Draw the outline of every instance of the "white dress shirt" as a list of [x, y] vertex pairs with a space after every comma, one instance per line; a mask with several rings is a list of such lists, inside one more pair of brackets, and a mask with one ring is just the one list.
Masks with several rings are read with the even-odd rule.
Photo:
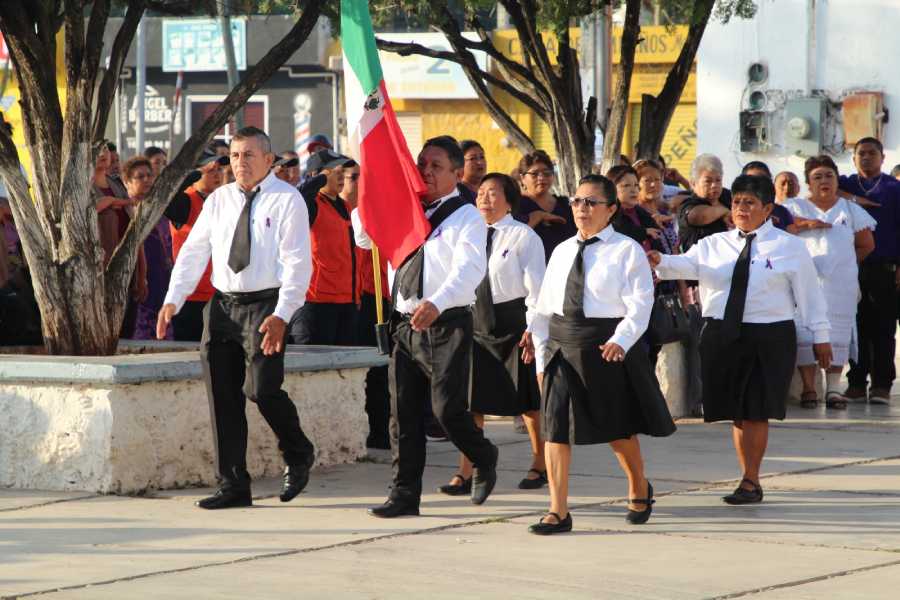
[[488, 227], [496, 229], [492, 242], [492, 252], [488, 262], [488, 267], [493, 303], [498, 304], [524, 297], [527, 309], [526, 320], [529, 328], [532, 322], [546, 268], [544, 248], [541, 240], [531, 227], [516, 220], [509, 214]]
[[[654, 300], [654, 287], [651, 270], [644, 251], [634, 240], [615, 231], [609, 224], [595, 236], [601, 240], [584, 247], [585, 290], [583, 308], [586, 318], [622, 318], [608, 342], [617, 344], [627, 353], [647, 329]], [[536, 371], [541, 374], [544, 370], [545, 350], [549, 335], [549, 321], [553, 314], [562, 316], [567, 279], [578, 251], [579, 234], [557, 245], [548, 263], [531, 328], [535, 347]]]
[[[394, 309], [403, 314], [412, 314], [423, 300], [431, 301], [441, 313], [450, 308], [469, 306], [475, 302], [475, 289], [483, 278], [486, 270], [486, 241], [487, 227], [479, 212], [474, 206], [466, 204], [455, 211], [435, 230], [430, 233], [424, 245], [423, 298], [406, 298], [398, 293]], [[365, 249], [372, 249], [371, 240], [363, 229], [356, 209], [351, 216], [357, 245]], [[441, 198], [430, 206], [425, 215], [430, 216], [445, 201], [460, 194], [455, 188], [451, 193]], [[396, 270], [394, 265], [389, 265], [388, 274], [389, 284], [392, 288]]]
[[312, 271], [310, 252], [309, 222], [306, 204], [296, 188], [269, 173], [258, 185], [259, 190], [251, 204], [251, 245], [250, 264], [238, 274], [227, 265], [233, 236], [245, 199], [236, 182], [219, 187], [205, 201], [199, 216], [178, 256], [172, 272], [168, 291], [164, 302], [174, 304], [179, 311], [187, 296], [193, 292], [208, 263], [212, 259], [211, 283], [220, 292], [233, 293], [253, 292], [271, 288], [280, 288], [278, 301], [273, 314], [287, 322], [304, 302]]
[[[751, 323], [769, 323], [794, 319], [798, 310], [801, 319], [814, 333], [815, 344], [829, 342], [829, 326], [826, 303], [819, 284], [817, 271], [802, 239], [778, 229], [768, 221], [755, 231], [756, 236], [751, 245], [751, 262], [747, 294], [742, 322]], [[679, 279], [698, 280], [703, 317], [722, 319], [729, 294], [734, 266], [746, 242], [737, 229], [705, 237], [682, 255], [663, 255], [656, 271], [660, 279]]]

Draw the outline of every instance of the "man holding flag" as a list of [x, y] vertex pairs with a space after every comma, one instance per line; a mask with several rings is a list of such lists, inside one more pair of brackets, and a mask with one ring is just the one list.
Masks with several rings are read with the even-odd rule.
[[391, 325], [393, 344], [390, 363], [391, 433], [394, 462], [393, 484], [387, 502], [368, 511], [374, 516], [385, 518], [418, 514], [425, 461], [424, 400], [430, 394], [434, 413], [452, 441], [475, 465], [472, 487], [472, 503], [481, 504], [488, 498], [496, 482], [497, 448], [486, 439], [467, 410], [471, 383], [472, 317], [470, 306], [475, 301], [475, 289], [485, 275], [487, 229], [476, 208], [462, 200], [457, 189], [457, 172], [463, 167], [463, 156], [456, 141], [446, 136], [429, 140], [421, 152], [416, 170], [386, 93], [366, 1], [342, 0], [342, 42], [344, 50], [348, 129], [361, 167], [359, 208], [353, 213], [358, 245], [366, 249], [374, 244], [389, 257], [394, 304]]

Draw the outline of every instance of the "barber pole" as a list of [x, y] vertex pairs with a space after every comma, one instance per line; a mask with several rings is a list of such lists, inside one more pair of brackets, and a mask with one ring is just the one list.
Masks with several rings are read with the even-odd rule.
[[311, 107], [312, 103], [310, 95], [305, 94], [297, 94], [294, 99], [294, 150], [298, 155], [301, 172], [305, 172], [307, 162], [309, 155], [307, 151], [307, 147], [311, 136]]

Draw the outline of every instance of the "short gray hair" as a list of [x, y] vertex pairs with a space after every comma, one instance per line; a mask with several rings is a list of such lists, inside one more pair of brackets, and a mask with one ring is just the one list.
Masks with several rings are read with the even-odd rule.
[[720, 175], [723, 175], [723, 166], [721, 161], [717, 156], [707, 153], [699, 155], [692, 161], [690, 174], [692, 181], [696, 181], [702, 172], [707, 171], [712, 171]]
[[248, 126], [238, 130], [232, 138], [232, 142], [237, 141], [242, 141], [252, 139], [256, 139], [260, 147], [264, 153], [271, 153], [271, 141], [268, 135], [262, 130], [253, 126]]

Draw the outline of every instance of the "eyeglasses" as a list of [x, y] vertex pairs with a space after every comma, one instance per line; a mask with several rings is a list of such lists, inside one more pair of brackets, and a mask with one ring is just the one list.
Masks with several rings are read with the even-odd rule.
[[590, 208], [594, 208], [598, 205], [603, 204], [609, 206], [615, 203], [602, 198], [588, 197], [583, 198], [579, 197], [574, 197], [569, 199], [569, 203], [571, 207], [576, 208], [584, 204]]
[[360, 175], [359, 173], [354, 173], [352, 174], [348, 174], [344, 175], [344, 179], [347, 180], [351, 180], [349, 181], [355, 182], [359, 179]]
[[546, 178], [550, 178], [554, 174], [552, 170], [540, 170], [536, 171], [526, 171], [524, 175], [529, 175], [534, 178], [542, 177]]

